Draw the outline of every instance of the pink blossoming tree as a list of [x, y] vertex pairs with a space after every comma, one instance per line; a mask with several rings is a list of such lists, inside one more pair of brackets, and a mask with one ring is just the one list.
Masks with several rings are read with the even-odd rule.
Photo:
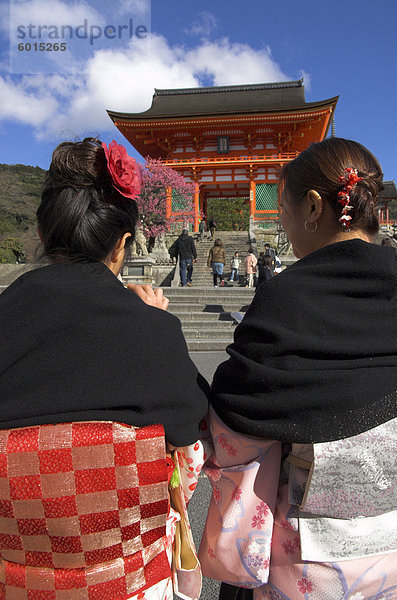
[[[140, 220], [143, 232], [146, 238], [153, 238], [157, 237], [162, 233], [168, 230], [171, 223], [177, 221], [182, 221], [183, 224], [193, 222], [194, 218], [194, 205], [193, 196], [195, 189], [195, 184], [187, 182], [184, 177], [170, 167], [166, 166], [160, 161], [155, 159], [147, 158], [145, 166], [142, 169], [142, 186], [141, 191], [136, 200], [138, 205]], [[166, 202], [167, 188], [172, 188], [173, 198], [177, 198], [178, 208], [178, 214], [166, 220]]]

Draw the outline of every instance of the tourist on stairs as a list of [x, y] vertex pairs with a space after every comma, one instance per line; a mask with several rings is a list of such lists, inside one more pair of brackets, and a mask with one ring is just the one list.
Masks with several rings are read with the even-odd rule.
[[212, 267], [213, 277], [213, 281], [214, 287], [218, 287], [218, 276], [220, 281], [220, 286], [223, 287], [224, 285], [224, 281], [223, 272], [225, 264], [226, 258], [225, 251], [222, 242], [218, 237], [214, 242], [214, 246], [210, 249], [207, 261], [207, 266]]
[[210, 232], [210, 238], [211, 240], [214, 239], [215, 232], [217, 228], [217, 224], [213, 217], [210, 217], [209, 221], [208, 222], [208, 228]]
[[199, 238], [202, 243], [204, 241], [205, 233], [207, 229], [206, 222], [206, 218], [204, 217], [202, 217], [199, 224], [199, 232], [200, 236]]
[[239, 257], [239, 253], [237, 250], [231, 260], [231, 271], [230, 282], [236, 281], [238, 284], [239, 280], [239, 272], [241, 261]]
[[257, 288], [261, 283], [266, 281], [272, 278], [273, 274], [272, 267], [272, 260], [270, 256], [265, 254], [261, 251], [257, 263], [257, 268], [258, 276], [256, 284]]
[[197, 262], [197, 254], [195, 245], [193, 239], [188, 234], [188, 229], [183, 229], [182, 233], [172, 245], [169, 250], [169, 253], [172, 258], [179, 258], [180, 264], [180, 278], [182, 287], [192, 287], [193, 262]]
[[245, 271], [247, 279], [246, 287], [254, 287], [254, 281], [256, 270], [257, 263], [257, 259], [255, 255], [252, 247], [250, 247], [249, 252], [245, 259], [244, 263], [245, 267]]

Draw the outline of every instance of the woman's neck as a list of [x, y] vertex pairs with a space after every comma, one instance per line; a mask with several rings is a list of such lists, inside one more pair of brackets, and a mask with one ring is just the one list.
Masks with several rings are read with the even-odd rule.
[[366, 242], [370, 243], [374, 243], [374, 238], [375, 236], [368, 233], [361, 229], [356, 229], [358, 230], [353, 230], [345, 232], [338, 232], [332, 236], [322, 243], [319, 247], [325, 247], [325, 246], [344, 241], [355, 239], [359, 239]]

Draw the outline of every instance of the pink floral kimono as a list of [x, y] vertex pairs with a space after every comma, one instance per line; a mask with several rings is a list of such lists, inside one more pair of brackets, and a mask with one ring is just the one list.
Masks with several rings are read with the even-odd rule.
[[397, 443], [397, 420], [392, 420], [360, 435], [334, 442], [310, 445], [294, 444], [287, 448], [277, 441], [265, 440], [233, 432], [210, 410], [209, 425], [213, 442], [213, 452], [204, 469], [214, 489], [199, 554], [204, 575], [242, 588], [254, 588], [254, 600], [391, 600], [397, 598], [397, 470], [395, 459]]

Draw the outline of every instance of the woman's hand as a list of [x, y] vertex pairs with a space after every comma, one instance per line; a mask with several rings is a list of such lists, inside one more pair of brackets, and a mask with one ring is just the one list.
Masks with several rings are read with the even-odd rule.
[[169, 299], [163, 295], [163, 289], [159, 288], [153, 289], [151, 285], [140, 285], [131, 283], [126, 285], [127, 288], [137, 294], [139, 298], [149, 305], [163, 310], [167, 310]]

